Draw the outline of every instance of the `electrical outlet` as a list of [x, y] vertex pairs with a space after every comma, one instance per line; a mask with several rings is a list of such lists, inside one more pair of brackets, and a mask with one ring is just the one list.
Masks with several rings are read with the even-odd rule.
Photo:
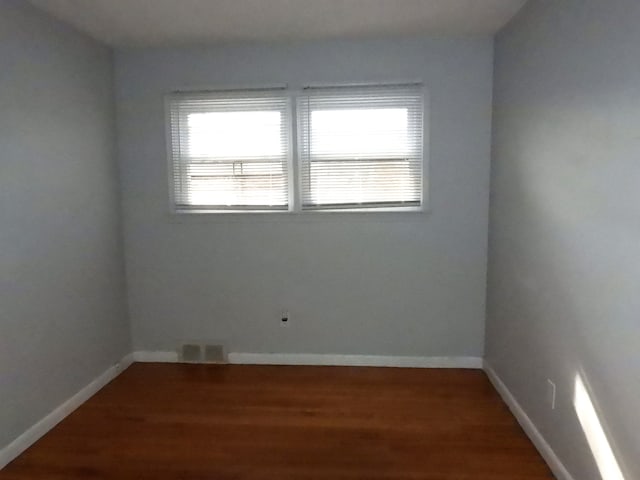
[[282, 326], [286, 326], [289, 324], [290, 320], [290, 315], [288, 311], [283, 311], [281, 317], [281, 324]]
[[547, 403], [553, 411], [555, 409], [556, 403], [556, 386], [554, 382], [553, 382], [549, 379], [547, 379]]

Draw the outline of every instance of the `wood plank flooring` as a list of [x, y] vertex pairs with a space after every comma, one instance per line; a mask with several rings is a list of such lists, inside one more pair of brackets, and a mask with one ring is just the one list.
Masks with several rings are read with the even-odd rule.
[[0, 480], [148, 479], [217, 480], [531, 480], [554, 479], [545, 464], [509, 412], [482, 371], [336, 367], [134, 364], [0, 473]]

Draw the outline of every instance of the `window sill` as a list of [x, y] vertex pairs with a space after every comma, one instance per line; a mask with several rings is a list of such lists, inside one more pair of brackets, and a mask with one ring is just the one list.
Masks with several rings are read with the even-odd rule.
[[223, 211], [189, 212], [169, 212], [165, 216], [169, 223], [181, 224], [224, 223], [333, 223], [360, 221], [365, 222], [414, 222], [430, 215], [431, 211], [425, 207], [408, 207], [404, 208], [351, 209], [319, 210], [291, 211], [253, 211], [245, 210], [239, 211], [227, 210]]

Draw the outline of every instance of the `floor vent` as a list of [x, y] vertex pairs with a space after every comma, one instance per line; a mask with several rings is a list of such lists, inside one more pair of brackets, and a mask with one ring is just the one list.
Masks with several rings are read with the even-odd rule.
[[204, 363], [226, 363], [225, 353], [222, 345], [204, 345]]
[[184, 344], [181, 348], [181, 359], [183, 362], [194, 363], [200, 363], [202, 360], [201, 346], [197, 344]]
[[182, 344], [179, 350], [180, 360], [185, 363], [217, 363], [215, 364], [227, 363], [226, 353], [223, 345], [217, 344], [205, 344], [193, 342]]

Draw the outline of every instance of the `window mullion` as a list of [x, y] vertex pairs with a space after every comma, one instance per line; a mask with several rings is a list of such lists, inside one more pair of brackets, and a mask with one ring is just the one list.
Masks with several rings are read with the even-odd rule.
[[300, 179], [300, 152], [299, 145], [298, 114], [297, 95], [293, 92], [289, 98], [289, 121], [290, 155], [288, 163], [289, 209], [290, 212], [300, 212], [302, 199]]

